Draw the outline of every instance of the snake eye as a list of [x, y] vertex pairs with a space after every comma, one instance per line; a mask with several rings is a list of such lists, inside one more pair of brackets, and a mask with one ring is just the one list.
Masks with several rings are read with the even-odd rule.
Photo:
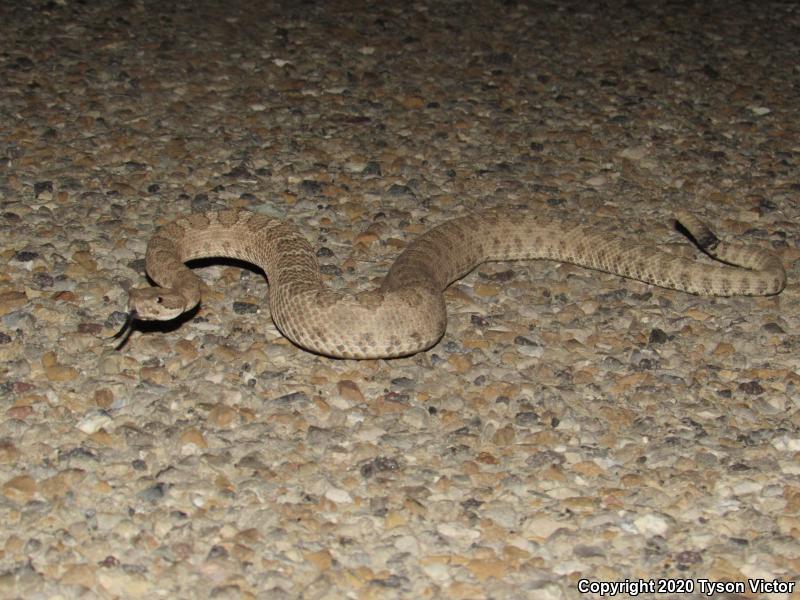
[[163, 304], [163, 297], [159, 296], [156, 299], [156, 303], [159, 304]]

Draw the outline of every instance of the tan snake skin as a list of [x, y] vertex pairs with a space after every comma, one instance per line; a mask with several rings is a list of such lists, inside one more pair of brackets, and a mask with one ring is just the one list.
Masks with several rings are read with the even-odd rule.
[[778, 294], [786, 283], [784, 268], [776, 256], [757, 248], [722, 242], [694, 216], [681, 213], [678, 218], [700, 247], [715, 259], [736, 265], [700, 263], [625, 239], [613, 238], [586, 225], [521, 210], [501, 209], [472, 214], [447, 221], [420, 236], [405, 249], [377, 289], [353, 294], [334, 291], [324, 286], [313, 248], [293, 224], [255, 213], [235, 210], [192, 214], [162, 227], [152, 236], [146, 251], [146, 271], [160, 287], [132, 289], [129, 298], [129, 319], [171, 320], [200, 303], [203, 283], [183, 262], [204, 257], [226, 257], [244, 260], [263, 268], [268, 278], [271, 315], [278, 329], [295, 344], [311, 351], [328, 356], [364, 359], [410, 355], [432, 347], [443, 335], [447, 321], [443, 290], [482, 262], [495, 260], [546, 259], [562, 261], [698, 295], [721, 296]]

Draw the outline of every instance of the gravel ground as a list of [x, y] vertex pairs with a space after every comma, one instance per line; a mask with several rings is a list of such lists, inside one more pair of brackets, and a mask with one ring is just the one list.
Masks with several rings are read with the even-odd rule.
[[[413, 3], [5, 0], [0, 6], [0, 393], [0, 596], [7, 598], [600, 598], [600, 583], [654, 581], [654, 598], [726, 597], [783, 599], [800, 574], [800, 304], [798, 290], [800, 187], [800, 7], [790, 2], [473, 2], [422, 0]], [[622, 235], [661, 245], [685, 242], [669, 220], [677, 207], [695, 211], [721, 235], [775, 251], [787, 267], [789, 285], [779, 297], [708, 299], [553, 262], [487, 263], [448, 290], [449, 330], [435, 348], [410, 358], [369, 361], [333, 360], [304, 352], [285, 340], [271, 323], [263, 275], [226, 262], [200, 269], [214, 291], [193, 318], [171, 328], [139, 328], [119, 352], [106, 338], [122, 325], [128, 288], [144, 284], [143, 251], [155, 228], [182, 214], [217, 207], [246, 208], [295, 221], [319, 251], [326, 278], [336, 288], [364, 289], [378, 279], [409, 240], [437, 223], [485, 206], [516, 206], [529, 211], [544, 203]], [[755, 593], [747, 584], [756, 578], [777, 582], [775, 594]]]

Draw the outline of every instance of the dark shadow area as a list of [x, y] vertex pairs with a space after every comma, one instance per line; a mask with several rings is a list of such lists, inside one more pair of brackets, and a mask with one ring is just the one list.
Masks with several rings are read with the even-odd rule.
[[[251, 272], [262, 276], [266, 280], [267, 276], [264, 270], [251, 262], [239, 259], [223, 257], [211, 257], [207, 258], [200, 258], [187, 261], [186, 264], [189, 268], [198, 269], [214, 266], [220, 266], [235, 267], [247, 270]], [[148, 277], [148, 281], [153, 284], [152, 280]]]

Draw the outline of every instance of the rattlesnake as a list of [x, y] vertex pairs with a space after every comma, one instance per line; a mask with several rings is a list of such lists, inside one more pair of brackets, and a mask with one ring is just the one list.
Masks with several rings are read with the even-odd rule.
[[719, 261], [739, 266], [701, 263], [667, 253], [661, 249], [609, 236], [594, 227], [525, 210], [501, 209], [481, 212], [446, 221], [413, 241], [398, 258], [378, 288], [360, 293], [341, 293], [324, 286], [312, 246], [291, 223], [248, 211], [228, 210], [191, 214], [160, 228], [149, 241], [146, 253], [146, 271], [159, 287], [132, 289], [129, 296], [128, 322], [121, 333], [135, 320], [171, 320], [199, 304], [204, 284], [183, 262], [204, 257], [226, 257], [244, 260], [261, 267], [268, 276], [270, 312], [277, 328], [296, 345], [323, 355], [358, 359], [405, 356], [430, 348], [442, 337], [447, 323], [443, 289], [483, 262], [496, 260], [547, 259], [566, 262], [694, 294], [714, 296], [778, 294], [787, 282], [780, 259], [765, 250], [722, 242], [701, 222], [691, 214], [679, 213], [678, 219], [701, 249]]

